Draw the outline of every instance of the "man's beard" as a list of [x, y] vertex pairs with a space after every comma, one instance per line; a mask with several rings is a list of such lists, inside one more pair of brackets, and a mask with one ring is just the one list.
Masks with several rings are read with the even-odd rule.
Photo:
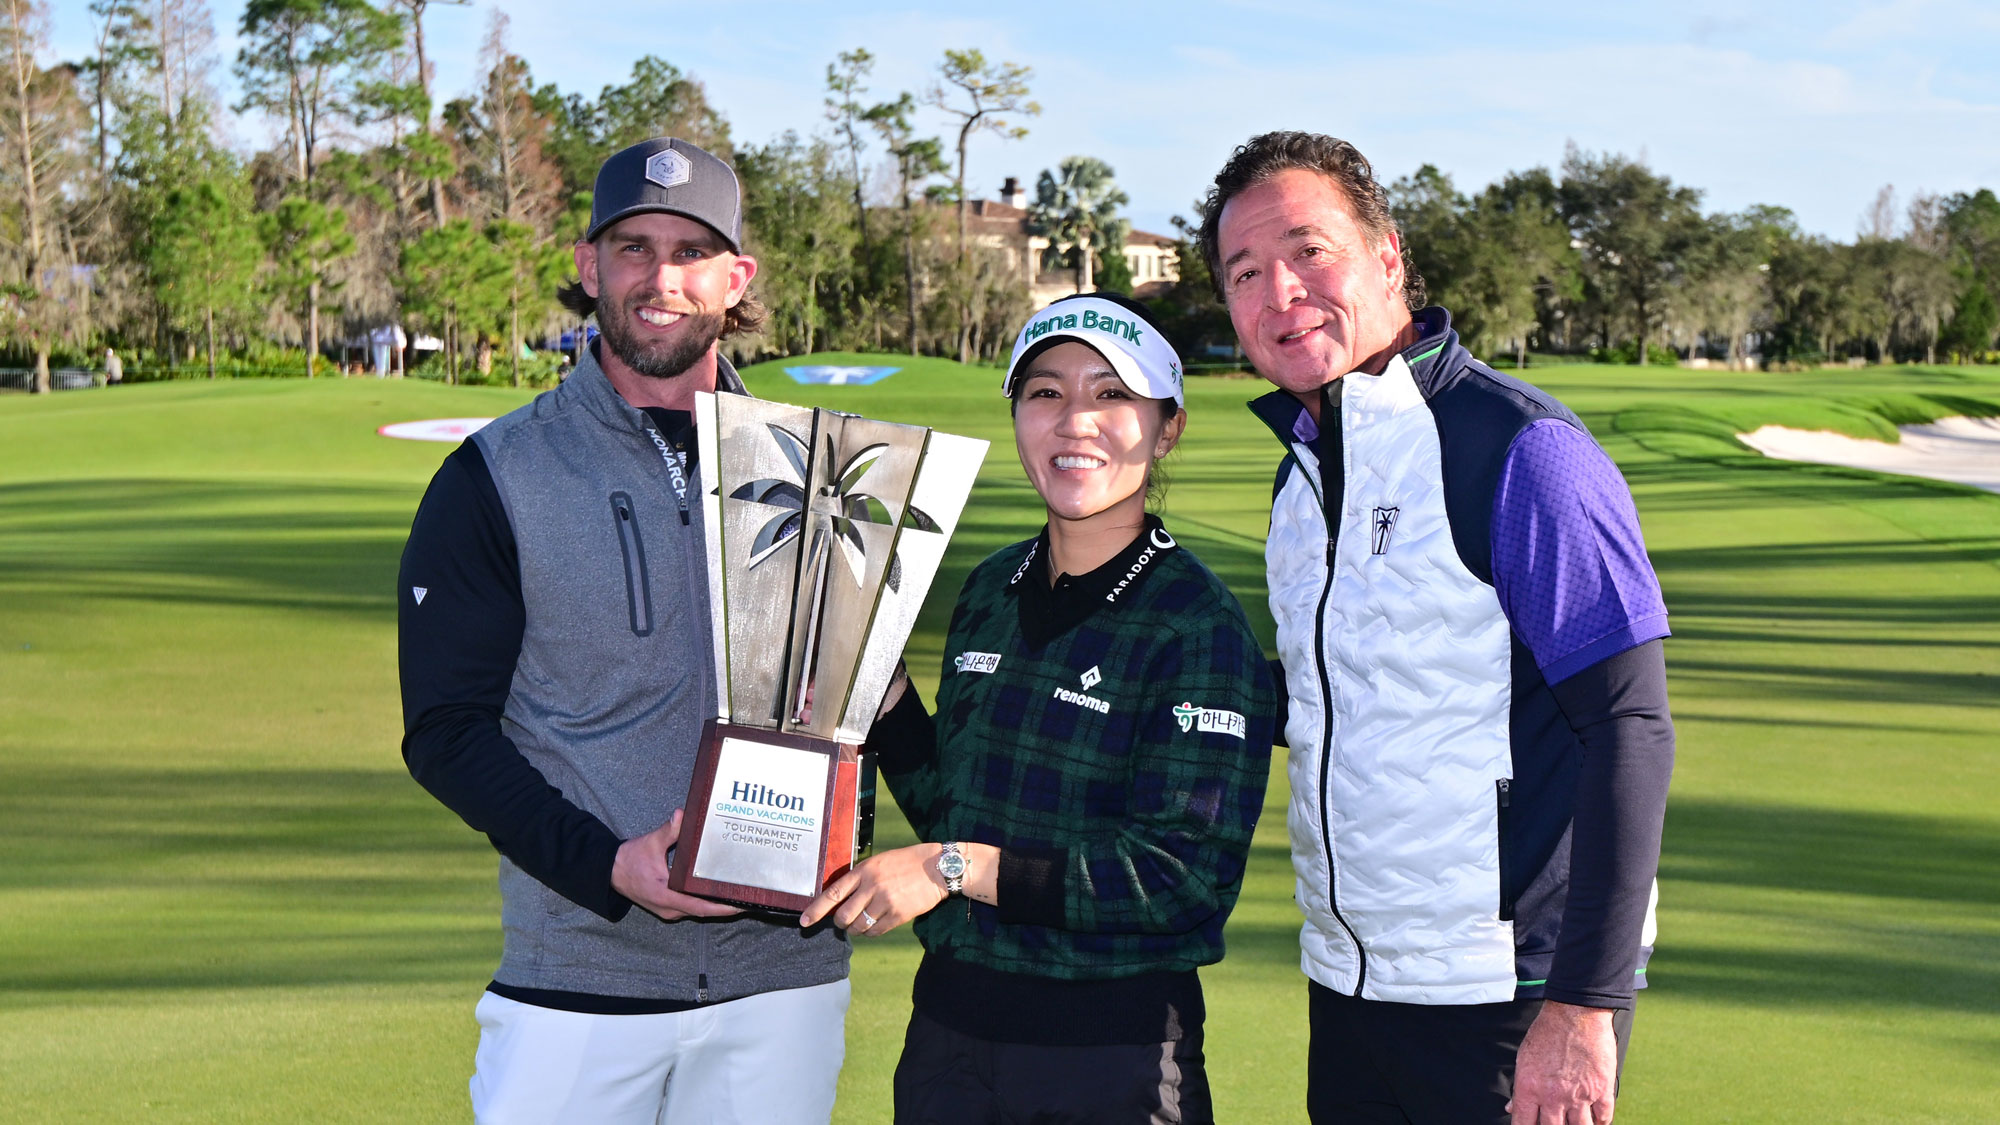
[[646, 341], [633, 322], [637, 319], [633, 311], [599, 302], [597, 315], [604, 340], [616, 357], [628, 368], [643, 376], [665, 379], [680, 375], [707, 353], [719, 338], [724, 324], [724, 313], [720, 311], [692, 311], [685, 313], [677, 339], [668, 341]]

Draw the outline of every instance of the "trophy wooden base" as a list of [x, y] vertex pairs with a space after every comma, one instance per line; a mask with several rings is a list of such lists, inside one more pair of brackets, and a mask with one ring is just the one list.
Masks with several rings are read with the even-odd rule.
[[822, 887], [846, 871], [855, 860], [863, 827], [856, 813], [863, 782], [859, 748], [851, 744], [710, 720], [704, 729], [668, 885], [679, 892], [750, 907], [791, 912], [803, 911]]

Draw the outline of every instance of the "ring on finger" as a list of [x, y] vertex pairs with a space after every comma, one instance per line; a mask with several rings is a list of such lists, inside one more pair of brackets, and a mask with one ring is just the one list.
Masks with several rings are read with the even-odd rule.
[[876, 922], [875, 917], [864, 910], [860, 913], [860, 918], [863, 923], [863, 930], [871, 929]]

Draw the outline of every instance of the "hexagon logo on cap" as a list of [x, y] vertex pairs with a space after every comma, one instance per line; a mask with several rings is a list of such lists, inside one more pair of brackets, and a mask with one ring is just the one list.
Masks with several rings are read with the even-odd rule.
[[672, 188], [689, 182], [692, 177], [691, 163], [687, 157], [672, 148], [666, 148], [650, 156], [645, 163], [645, 179], [663, 188]]

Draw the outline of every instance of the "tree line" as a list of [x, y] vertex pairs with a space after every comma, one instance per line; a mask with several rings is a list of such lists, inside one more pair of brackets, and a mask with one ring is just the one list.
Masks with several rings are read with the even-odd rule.
[[1456, 311], [1458, 327], [1482, 354], [1514, 353], [1523, 358], [1528, 347], [1572, 354], [1591, 351], [1622, 362], [1667, 362], [1696, 357], [1741, 365], [1755, 352], [1764, 363], [1814, 363], [1842, 360], [1990, 360], [2000, 322], [2000, 201], [1989, 188], [1949, 196], [1918, 193], [1901, 209], [1891, 187], [1882, 188], [1853, 243], [1841, 243], [1803, 232], [1789, 209], [1761, 204], [1737, 213], [1702, 213], [1701, 193], [1624, 156], [1583, 152], [1571, 145], [1557, 175], [1543, 168], [1513, 173], [1469, 197], [1430, 164], [1390, 186], [1391, 205], [1432, 298]]
[[[658, 56], [639, 58], [627, 80], [588, 94], [541, 83], [510, 44], [505, 14], [490, 16], [475, 89], [438, 105], [426, 51], [426, 26], [461, 0], [248, 0], [241, 19], [237, 111], [260, 111], [277, 124], [275, 143], [244, 157], [220, 143], [214, 26], [204, 0], [92, 0], [93, 50], [86, 60], [49, 62], [44, 0], [0, 0], [0, 230], [0, 345], [46, 389], [52, 357], [79, 362], [109, 344], [161, 369], [294, 366], [309, 377], [321, 371], [328, 343], [393, 323], [440, 338], [444, 347], [425, 361], [440, 377], [542, 381], [554, 374], [555, 359], [523, 347], [574, 328], [553, 296], [573, 270], [569, 245], [587, 224], [593, 178], [604, 156], [631, 143], [667, 133], [689, 139], [734, 162], [745, 187], [747, 241], [765, 265], [758, 287], [776, 314], [751, 350], [783, 354], [831, 347], [896, 348], [976, 359], [997, 355], [1027, 299], [1017, 271], [967, 231], [968, 142], [979, 133], [1019, 138], [1039, 108], [1028, 96], [1029, 69], [969, 50], [944, 52], [928, 89], [870, 98], [871, 54], [844, 51], [827, 68], [825, 122], [806, 136], [791, 130], [764, 144], [740, 144], [699, 81]], [[914, 118], [928, 106], [955, 124], [948, 136], [921, 135]], [[1099, 253], [1114, 242], [1098, 229]]]
[[[759, 338], [732, 342], [742, 358], [833, 350], [901, 351], [979, 361], [1003, 355], [1030, 299], [1022, 266], [975, 229], [967, 148], [978, 134], [1018, 140], [1038, 113], [1030, 68], [970, 49], [945, 51], [921, 91], [874, 91], [868, 50], [840, 51], [826, 67], [822, 119], [759, 144], [740, 142], [698, 78], [653, 55], [593, 95], [537, 81], [498, 11], [488, 19], [475, 87], [439, 104], [426, 49], [426, 27], [469, 0], [248, 0], [240, 22], [235, 111], [260, 113], [276, 125], [270, 145], [244, 156], [222, 143], [214, 25], [204, 0], [91, 0], [92, 46], [86, 59], [50, 60], [45, 0], [0, 0], [0, 364], [30, 365], [45, 390], [52, 361], [83, 362], [108, 345], [145, 371], [186, 374], [259, 368], [318, 374], [329, 346], [391, 323], [440, 339], [418, 371], [450, 380], [547, 381], [559, 360], [525, 345], [580, 331], [553, 298], [572, 270], [569, 245], [587, 224], [594, 173], [611, 151], [656, 135], [681, 135], [734, 162], [744, 186], [746, 239], [764, 266], [757, 285], [773, 314]], [[1699, 193], [1624, 157], [1570, 151], [1560, 169], [1515, 173], [1469, 197], [1432, 165], [1394, 183], [1391, 197], [1415, 265], [1481, 355], [1551, 351], [1626, 360], [1698, 355], [1783, 362], [1988, 356], [2000, 318], [2000, 204], [1990, 190], [1895, 205], [1887, 188], [1852, 244], [1806, 235], [1782, 207], [1703, 215]], [[1048, 245], [1025, 272], [1066, 271], [1077, 288], [1127, 288], [1125, 196], [1104, 161], [1077, 155], [1040, 174], [1024, 226]], [[1234, 343], [1184, 219], [1177, 218], [1181, 278], [1154, 301], [1164, 327], [1191, 350]], [[926, 136], [917, 119], [927, 109], [945, 130]]]

